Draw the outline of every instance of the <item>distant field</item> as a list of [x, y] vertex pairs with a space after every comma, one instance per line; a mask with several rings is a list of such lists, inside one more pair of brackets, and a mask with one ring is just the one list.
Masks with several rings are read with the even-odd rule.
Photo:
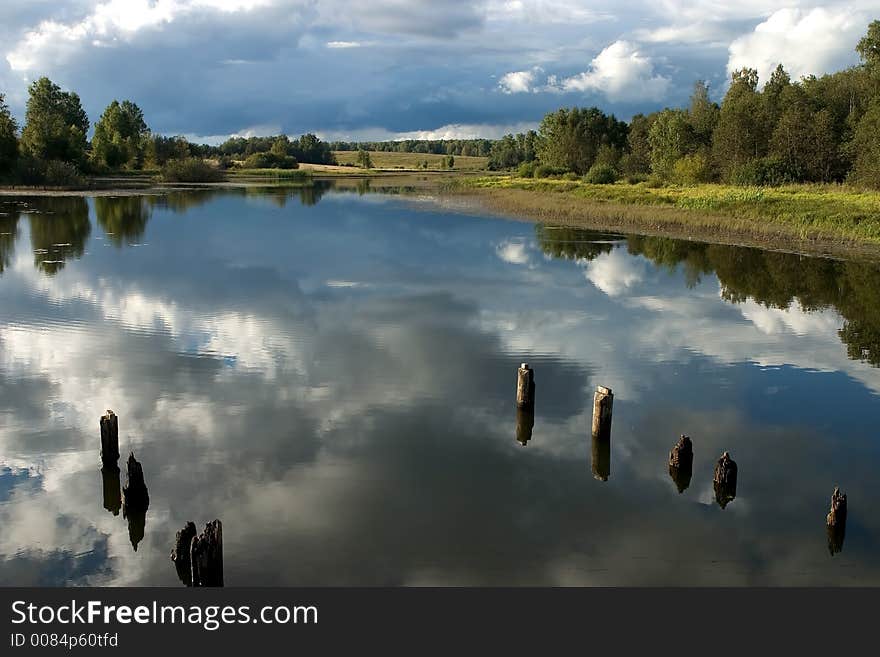
[[[373, 168], [382, 169], [419, 169], [422, 162], [427, 161], [429, 169], [442, 169], [442, 163], [447, 156], [432, 154], [408, 153], [370, 151], [370, 156]], [[465, 156], [454, 156], [454, 170], [474, 170], [485, 169], [488, 161], [487, 157]], [[356, 163], [357, 151], [334, 151], [337, 161], [340, 165]]]

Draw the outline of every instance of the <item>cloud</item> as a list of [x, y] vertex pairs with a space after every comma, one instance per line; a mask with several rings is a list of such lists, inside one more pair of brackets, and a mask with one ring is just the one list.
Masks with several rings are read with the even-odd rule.
[[617, 248], [607, 253], [603, 253], [592, 261], [583, 264], [586, 268], [585, 277], [608, 296], [617, 296], [628, 290], [643, 279], [645, 272], [645, 263], [640, 259], [634, 258], [626, 254], [623, 250]]
[[500, 79], [498, 85], [499, 89], [504, 93], [509, 94], [530, 92], [537, 77], [543, 71], [538, 66], [528, 70], [510, 72], [503, 75]]
[[596, 91], [601, 92], [613, 101], [625, 101], [646, 98], [658, 100], [665, 96], [670, 86], [670, 79], [655, 73], [653, 60], [640, 52], [634, 44], [619, 40], [606, 47], [592, 60], [589, 70], [559, 81], [558, 86], [561, 90], [585, 92]]
[[824, 74], [856, 62], [854, 47], [861, 35], [865, 32], [868, 21], [864, 15], [849, 8], [837, 8], [827, 9], [819, 7], [809, 10], [792, 8], [780, 9], [756, 26], [753, 31], [739, 37], [730, 44], [727, 71], [731, 72], [744, 67], [756, 68], [762, 83], [767, 81], [773, 69], [781, 63], [794, 79], [809, 74]]
[[527, 265], [530, 260], [525, 243], [520, 241], [506, 240], [496, 246], [496, 253], [501, 260], [510, 264], [519, 265]]
[[330, 49], [342, 49], [357, 48], [361, 47], [362, 43], [355, 41], [330, 41], [326, 43], [326, 47]]
[[537, 122], [526, 122], [522, 123], [494, 125], [490, 124], [451, 124], [432, 129], [396, 132], [378, 127], [371, 127], [347, 130], [319, 130], [315, 133], [323, 139], [332, 141], [336, 140], [345, 141], [355, 140], [366, 141], [398, 141], [414, 139], [421, 140], [460, 139], [475, 139], [479, 138], [496, 139], [508, 134], [528, 131], [536, 128]]

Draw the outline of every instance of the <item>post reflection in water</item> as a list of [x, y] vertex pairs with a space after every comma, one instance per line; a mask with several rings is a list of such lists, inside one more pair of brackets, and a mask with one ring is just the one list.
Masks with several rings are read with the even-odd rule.
[[[532, 226], [408, 198], [349, 180], [347, 191], [322, 191], [211, 189], [121, 198], [81, 199], [54, 206], [42, 199], [0, 200], [0, 584], [175, 585], [193, 576], [185, 547], [168, 563], [176, 533], [191, 519], [203, 522], [220, 515], [226, 525], [226, 581], [252, 585], [880, 585], [880, 516], [869, 504], [854, 508], [843, 559], [828, 557], [845, 546], [839, 520], [824, 534], [818, 524], [835, 481], [854, 499], [878, 499], [880, 369], [874, 367], [880, 287], [876, 262], [807, 258], [728, 246]], [[139, 506], [132, 476], [104, 466], [97, 491], [97, 416], [108, 404], [120, 413], [151, 487]], [[595, 398], [583, 386], [610, 385], [618, 396], [614, 432], [615, 483], [610, 482], [611, 432], [584, 438]], [[513, 368], [525, 359], [541, 374], [541, 418], [519, 411], [511, 421]], [[717, 510], [733, 498], [712, 484], [713, 465], [729, 449], [749, 475], [724, 513]], [[693, 435], [694, 461], [670, 458], [675, 435]], [[793, 471], [798, 475], [783, 497], [779, 481]]]
[[103, 507], [115, 516], [118, 516], [122, 505], [120, 474], [120, 470], [118, 466], [114, 464], [105, 464], [101, 469], [103, 488]]

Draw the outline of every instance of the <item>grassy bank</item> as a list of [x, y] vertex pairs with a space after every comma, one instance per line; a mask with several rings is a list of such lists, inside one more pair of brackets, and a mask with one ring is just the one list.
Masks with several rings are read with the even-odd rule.
[[794, 244], [835, 245], [869, 245], [880, 248], [880, 194], [835, 185], [797, 185], [769, 188], [739, 187], [714, 184], [654, 187], [647, 183], [598, 185], [566, 180], [521, 178], [509, 175], [462, 179], [445, 187], [446, 192], [475, 194], [489, 208], [543, 221], [619, 230], [638, 230], [689, 237], [722, 238], [789, 247]]

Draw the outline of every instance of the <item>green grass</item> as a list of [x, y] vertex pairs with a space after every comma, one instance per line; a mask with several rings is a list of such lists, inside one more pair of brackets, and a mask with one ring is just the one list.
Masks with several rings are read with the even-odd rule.
[[[374, 151], [369, 151], [371, 161], [373, 169], [418, 169], [423, 161], [427, 161], [429, 170], [443, 169], [443, 161], [448, 157], [444, 155]], [[454, 156], [454, 170], [485, 170], [488, 162], [488, 158], [472, 156]], [[341, 165], [356, 164], [357, 158], [357, 151], [334, 151], [337, 161]]]
[[243, 177], [251, 177], [272, 178], [289, 180], [304, 181], [310, 179], [312, 174], [308, 170], [292, 169], [283, 169], [266, 168], [262, 169], [229, 169], [226, 173], [230, 178]]
[[521, 213], [538, 219], [622, 226], [649, 225], [655, 228], [672, 227], [694, 231], [749, 235], [765, 239], [784, 237], [797, 240], [822, 240], [836, 242], [867, 242], [880, 246], [880, 192], [866, 191], [839, 185], [795, 185], [779, 187], [740, 187], [717, 184], [651, 187], [647, 183], [598, 185], [557, 179], [531, 179], [512, 176], [487, 176], [462, 180], [448, 189], [482, 194], [489, 204], [504, 211]]

